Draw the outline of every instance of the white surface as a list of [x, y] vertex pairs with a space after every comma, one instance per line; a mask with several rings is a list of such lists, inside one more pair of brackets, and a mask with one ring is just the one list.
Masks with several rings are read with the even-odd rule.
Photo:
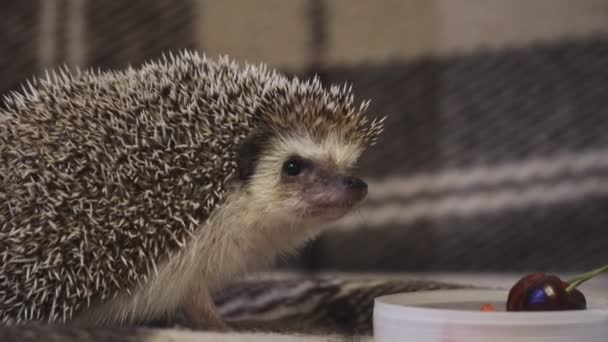
[[608, 298], [603, 296], [587, 295], [588, 310], [553, 312], [482, 312], [478, 310], [463, 310], [419, 307], [422, 305], [476, 302], [480, 308], [483, 302], [499, 305], [507, 299], [508, 290], [448, 290], [398, 294], [376, 298], [374, 309], [374, 340], [380, 342], [392, 342], [408, 340], [422, 342], [445, 342], [518, 341], [552, 341], [563, 342], [575, 341], [606, 342], [608, 335]]

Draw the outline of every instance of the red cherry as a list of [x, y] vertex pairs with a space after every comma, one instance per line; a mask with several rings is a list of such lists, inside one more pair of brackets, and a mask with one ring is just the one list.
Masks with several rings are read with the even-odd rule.
[[570, 310], [578, 310], [586, 308], [586, 301], [584, 295], [577, 289], [566, 291], [568, 284], [557, 277], [552, 275], [548, 275], [538, 272], [526, 276], [520, 279], [511, 289], [507, 302], [507, 311], [547, 311]]
[[506, 305], [508, 311], [528, 311], [551, 310], [582, 310], [586, 309], [586, 299], [584, 295], [577, 287], [600, 274], [608, 271], [608, 264], [585, 273], [578, 276], [568, 282], [563, 281], [556, 276], [548, 275], [538, 272], [527, 275], [523, 277], [511, 288]]
[[524, 310], [525, 303], [527, 298], [529, 288], [545, 277], [544, 273], [537, 272], [525, 276], [520, 279], [511, 289], [508, 296], [507, 305], [507, 311], [520, 311]]
[[[570, 310], [582, 310], [586, 309], [586, 299], [584, 295], [581, 291], [575, 288], [567, 292], [568, 294], [568, 306]], [[565, 290], [571, 285], [562, 280], [562, 286]]]
[[586, 299], [583, 293], [577, 289], [574, 289], [569, 292], [568, 293], [568, 309], [571, 310], [582, 310], [586, 309]]

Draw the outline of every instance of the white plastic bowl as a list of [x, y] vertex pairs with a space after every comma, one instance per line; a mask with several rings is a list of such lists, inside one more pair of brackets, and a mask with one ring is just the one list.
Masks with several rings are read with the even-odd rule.
[[[419, 342], [476, 342], [507, 341], [511, 342], [530, 341], [538, 342], [543, 341], [564, 342], [562, 341], [608, 342], [608, 299], [586, 294], [587, 310], [543, 312], [506, 312], [504, 308], [508, 292], [503, 290], [467, 290], [441, 290], [395, 294], [376, 298], [374, 306], [374, 340], [380, 342], [414, 341]], [[481, 306], [487, 303], [492, 305], [499, 311], [491, 312], [480, 312]]]

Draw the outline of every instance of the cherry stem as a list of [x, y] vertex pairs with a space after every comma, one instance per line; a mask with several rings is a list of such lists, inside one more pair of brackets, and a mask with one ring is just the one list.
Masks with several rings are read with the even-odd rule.
[[603, 272], [608, 271], [608, 265], [604, 266], [596, 269], [586, 273], [580, 275], [569, 281], [568, 282], [569, 286], [566, 288], [566, 292], [570, 292], [571, 291], [586, 281], [590, 279]]

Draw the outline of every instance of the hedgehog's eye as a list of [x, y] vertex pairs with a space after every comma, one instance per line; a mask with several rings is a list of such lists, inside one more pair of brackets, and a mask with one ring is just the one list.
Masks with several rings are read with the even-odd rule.
[[299, 175], [302, 171], [305, 165], [304, 166], [304, 161], [301, 159], [296, 157], [292, 157], [285, 161], [283, 165], [283, 172], [289, 176], [295, 176]]

